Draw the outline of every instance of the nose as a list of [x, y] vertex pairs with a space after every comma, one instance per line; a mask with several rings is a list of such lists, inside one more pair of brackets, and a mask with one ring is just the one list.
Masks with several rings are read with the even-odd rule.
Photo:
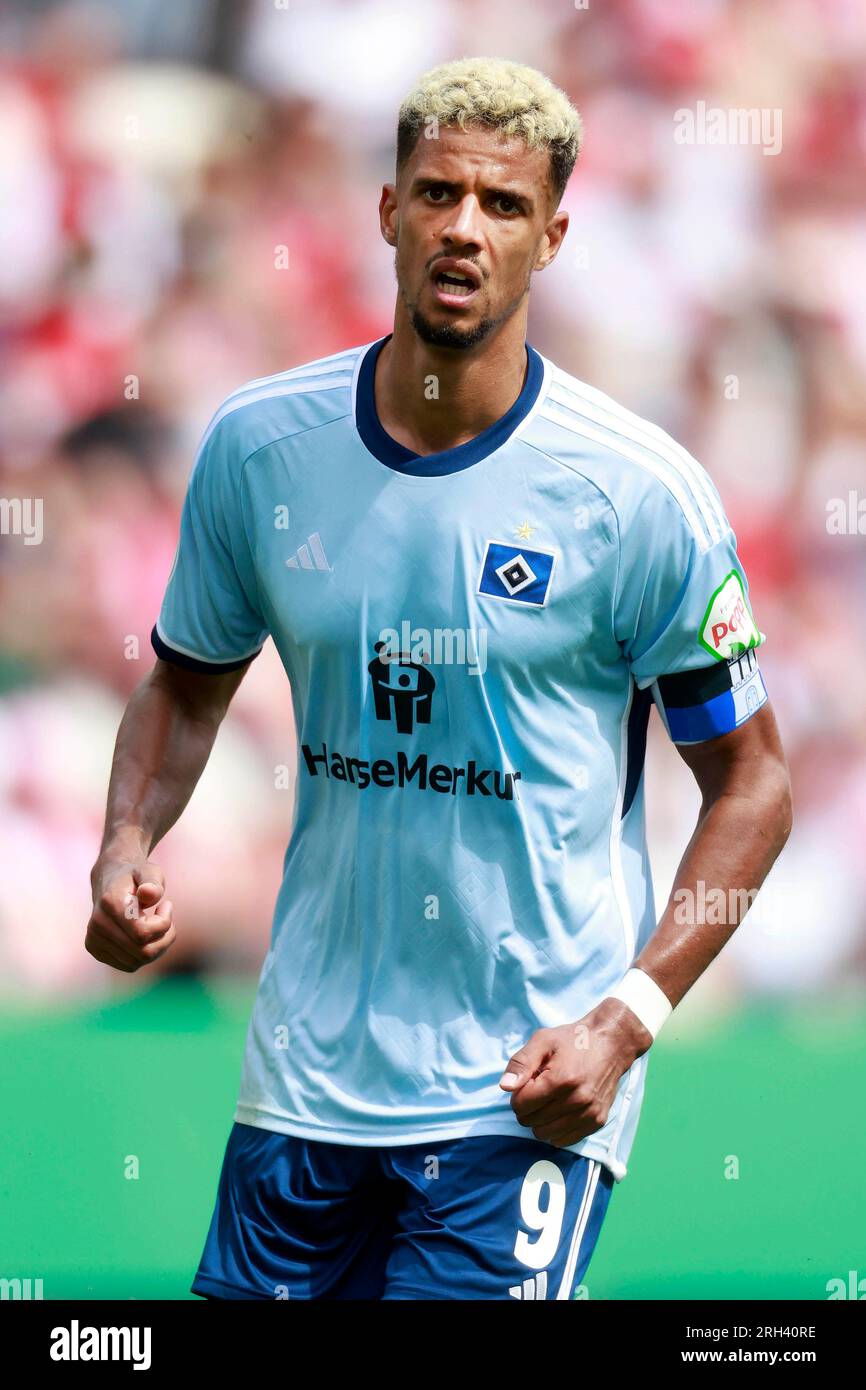
[[477, 198], [468, 192], [464, 197], [454, 204], [451, 211], [451, 216], [441, 230], [442, 243], [457, 244], [465, 248], [469, 247], [480, 248], [482, 236], [481, 229], [481, 210]]

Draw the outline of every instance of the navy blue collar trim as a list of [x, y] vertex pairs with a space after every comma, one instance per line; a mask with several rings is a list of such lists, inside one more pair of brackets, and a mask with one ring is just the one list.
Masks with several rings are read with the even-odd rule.
[[522, 390], [511, 408], [498, 420], [473, 439], [459, 446], [430, 455], [419, 455], [392, 438], [381, 425], [376, 409], [374, 388], [376, 363], [381, 350], [392, 334], [372, 344], [366, 352], [360, 368], [357, 385], [355, 419], [358, 432], [365, 446], [380, 462], [397, 471], [416, 476], [438, 476], [460, 471], [480, 461], [503, 445], [536, 403], [544, 378], [544, 366], [542, 357], [526, 342], [528, 369]]

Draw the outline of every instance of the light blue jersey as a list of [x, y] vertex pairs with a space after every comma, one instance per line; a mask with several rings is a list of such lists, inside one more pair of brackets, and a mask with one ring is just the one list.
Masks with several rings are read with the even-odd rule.
[[[236, 1121], [310, 1139], [374, 1146], [492, 1134], [528, 1136], [497, 1083], [510, 1057], [538, 1028], [577, 1022], [613, 990], [655, 929], [645, 833], [642, 773], [648, 716], [654, 702], [675, 742], [696, 742], [730, 731], [767, 700], [754, 651], [763, 639], [750, 614], [747, 585], [718, 493], [704, 470], [666, 434], [558, 368], [528, 345], [525, 387], [509, 412], [474, 441], [421, 458], [386, 435], [376, 415], [373, 382], [381, 340], [248, 385], [227, 398], [207, 430], [191, 476], [176, 558], [153, 640], [158, 656], [198, 670], [231, 670], [273, 638], [290, 683], [300, 747], [294, 821], [247, 1043]], [[623, 1075], [606, 1125], [572, 1148], [623, 1176], [638, 1121], [647, 1064], [646, 1054]]]

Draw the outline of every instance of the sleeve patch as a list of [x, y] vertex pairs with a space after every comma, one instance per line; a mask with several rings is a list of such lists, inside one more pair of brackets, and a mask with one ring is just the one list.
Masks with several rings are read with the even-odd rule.
[[758, 645], [765, 640], [764, 634], [760, 633], [751, 614], [740, 574], [737, 570], [732, 570], [711, 597], [699, 629], [698, 641], [717, 661], [727, 661]]

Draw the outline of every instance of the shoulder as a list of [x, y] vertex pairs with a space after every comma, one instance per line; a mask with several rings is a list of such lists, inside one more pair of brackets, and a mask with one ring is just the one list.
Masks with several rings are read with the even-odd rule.
[[618, 403], [613, 398], [545, 359], [548, 376], [547, 390], [537, 416], [536, 442], [546, 430], [546, 452], [585, 475], [606, 493], [617, 514], [621, 528], [674, 523], [690, 531], [700, 550], [705, 550], [727, 535], [730, 529], [718, 491], [705, 468], [666, 431]]
[[362, 345], [291, 368], [277, 374], [248, 381], [225, 398], [212, 417], [201, 439], [198, 458], [215, 452], [239, 466], [254, 453], [271, 443], [329, 423], [350, 413], [352, 384], [358, 362], [368, 345]]

